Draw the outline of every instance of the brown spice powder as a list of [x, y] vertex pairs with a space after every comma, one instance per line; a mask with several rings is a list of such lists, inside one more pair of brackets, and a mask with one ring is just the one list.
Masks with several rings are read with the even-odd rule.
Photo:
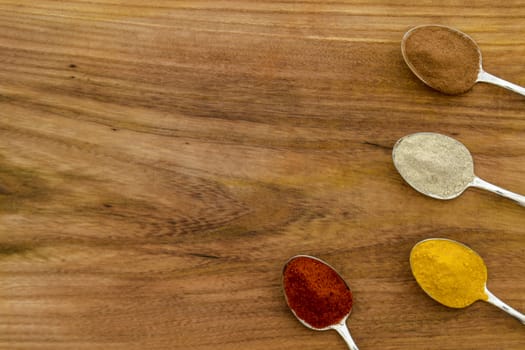
[[434, 25], [416, 27], [406, 34], [402, 49], [405, 59], [413, 72], [430, 87], [446, 94], [460, 94], [466, 92], [475, 84], [481, 65], [481, 56], [478, 48], [474, 41], [463, 33], [447, 27]]

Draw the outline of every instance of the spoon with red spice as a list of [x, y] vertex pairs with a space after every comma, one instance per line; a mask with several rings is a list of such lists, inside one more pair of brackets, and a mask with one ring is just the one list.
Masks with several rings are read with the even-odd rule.
[[474, 40], [466, 34], [456, 29], [441, 25], [421, 25], [413, 28], [406, 32], [401, 43], [401, 49], [404, 60], [413, 73], [427, 85], [443, 93], [453, 95], [459, 94], [469, 91], [477, 82], [491, 83], [525, 96], [525, 88], [502, 79], [484, 71], [482, 64], [482, 57], [480, 49]]
[[288, 260], [283, 269], [283, 286], [286, 301], [292, 312], [301, 323], [308, 328], [319, 331], [332, 329], [337, 331], [346, 342], [350, 350], [358, 350], [357, 346], [353, 340], [346, 325], [346, 321], [352, 309], [353, 299], [351, 290], [341, 276], [330, 266], [318, 258], [305, 255], [297, 255]]

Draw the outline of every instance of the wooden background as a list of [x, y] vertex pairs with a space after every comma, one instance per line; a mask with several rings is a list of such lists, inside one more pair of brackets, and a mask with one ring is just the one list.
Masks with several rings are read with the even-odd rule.
[[472, 246], [485, 260], [489, 270], [489, 289], [518, 310], [525, 311], [525, 207], [473, 188], [456, 200], [442, 202], [421, 196], [402, 181], [391, 162], [391, 148], [398, 138], [416, 131], [435, 131], [454, 136], [472, 151], [478, 176], [519, 193], [525, 193], [525, 98], [495, 86], [479, 85], [463, 96], [449, 97], [430, 90], [416, 79], [401, 60], [400, 38], [411, 26], [430, 23], [448, 24], [469, 33], [481, 46], [486, 71], [525, 86], [525, 3], [521, 1], [446, 1], [439, 7], [432, 1], [284, 1], [0, 0], [0, 349], [345, 349], [336, 332], [319, 333], [305, 329], [285, 306], [279, 275], [285, 261], [294, 254], [313, 254], [338, 268], [353, 289], [356, 304], [347, 325], [360, 349], [525, 349], [525, 327], [493, 306], [480, 302], [464, 310], [447, 309], [426, 296], [412, 278], [408, 262], [409, 249], [421, 239], [446, 236]]

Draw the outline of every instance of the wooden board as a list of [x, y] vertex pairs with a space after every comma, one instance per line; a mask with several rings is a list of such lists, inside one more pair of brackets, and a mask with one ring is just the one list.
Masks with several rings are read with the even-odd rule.
[[0, 0], [0, 349], [344, 349], [345, 345], [335, 332], [317, 333], [301, 326], [286, 307], [279, 278], [284, 261], [296, 254], [309, 254], [324, 259], [340, 271], [353, 289], [356, 304], [347, 325], [360, 349], [525, 349], [525, 326], [499, 310], [481, 301], [464, 310], [450, 310], [427, 298], [412, 278], [408, 262], [409, 249], [419, 240], [431, 237], [448, 237], [470, 245], [487, 261], [490, 290], [517, 309], [525, 312], [525, 208], [495, 195], [471, 189], [455, 200], [442, 202], [419, 195], [401, 180], [391, 161], [391, 148], [398, 138], [416, 131], [435, 131], [456, 137], [472, 151], [478, 176], [519, 193], [525, 193], [525, 98], [500, 88], [481, 84], [463, 96], [449, 97], [430, 90], [414, 77], [401, 59], [400, 40], [405, 31], [418, 24], [435, 23], [450, 25], [469, 33], [481, 46], [487, 71], [525, 86], [525, 8], [520, 1], [447, 2], [441, 6], [432, 1], [142, 1], [56, 1]]

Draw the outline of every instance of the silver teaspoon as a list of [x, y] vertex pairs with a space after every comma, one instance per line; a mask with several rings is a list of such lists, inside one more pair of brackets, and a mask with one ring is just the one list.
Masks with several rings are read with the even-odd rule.
[[350, 350], [359, 350], [352, 338], [346, 324], [348, 318], [352, 309], [353, 300], [351, 290], [341, 276], [329, 265], [317, 258], [305, 255], [297, 255], [288, 260], [283, 269], [282, 281], [286, 301], [293, 314], [305, 326], [313, 330], [321, 331], [333, 329], [343, 338]]
[[492, 304], [516, 318], [525, 326], [525, 315], [505, 303], [487, 289], [487, 268], [483, 260], [475, 251], [463, 244], [449, 239], [439, 238], [431, 238], [419, 242], [412, 249], [410, 255], [410, 264], [413, 275], [420, 286], [431, 298], [444, 305], [453, 308], [464, 308], [479, 300], [485, 301]]
[[477, 82], [491, 83], [525, 96], [525, 88], [495, 76], [485, 71], [482, 66], [482, 54], [476, 42], [468, 35], [456, 29], [440, 25], [422, 25], [413, 28], [406, 32], [401, 43], [401, 49], [404, 60], [414, 74], [427, 85], [441, 92], [452, 95], [463, 93], [471, 89]]
[[436, 133], [424, 132], [408, 135], [398, 140], [394, 146], [392, 154], [394, 165], [404, 180], [417, 191], [433, 198], [445, 200], [456, 198], [469, 187], [476, 187], [492, 192], [516, 202], [521, 206], [525, 206], [525, 196], [506, 190], [481, 179], [474, 174], [474, 168], [472, 156], [466, 147], [458, 141], [448, 136]]

